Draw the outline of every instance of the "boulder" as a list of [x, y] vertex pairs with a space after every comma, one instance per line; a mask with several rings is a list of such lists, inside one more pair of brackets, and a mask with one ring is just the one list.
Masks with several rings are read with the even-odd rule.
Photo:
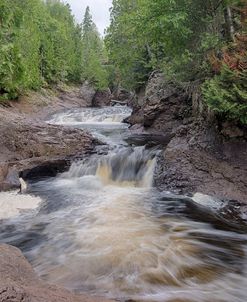
[[174, 84], [166, 80], [162, 73], [154, 72], [150, 77], [146, 88], [145, 95], [142, 100], [142, 102], [138, 101], [138, 104], [133, 105], [133, 113], [131, 117], [129, 117], [127, 121], [132, 125], [137, 123], [143, 125], [146, 129], [151, 127], [153, 131], [154, 130], [165, 132], [167, 134], [172, 132], [174, 128], [175, 128], [182, 124], [184, 118], [189, 117], [191, 112], [191, 106], [189, 98], [187, 94]]
[[8, 302], [6, 301], [15, 302], [110, 302], [109, 300], [95, 297], [90, 297], [86, 295], [77, 295], [57, 286], [47, 284], [39, 279], [31, 266], [25, 258], [19, 249], [2, 243], [0, 246], [0, 302]]
[[93, 100], [95, 96], [96, 92], [95, 88], [87, 81], [85, 81], [80, 90], [80, 95], [83, 100], [85, 100], [86, 104], [86, 106], [92, 106], [93, 104]]
[[110, 89], [108, 88], [109, 89], [101, 90], [97, 90], [92, 101], [92, 105], [93, 107], [97, 107], [110, 106], [111, 101], [112, 97], [112, 95]]
[[153, 133], [137, 133], [126, 136], [124, 139], [129, 145], [139, 146], [143, 146], [145, 145], [149, 147], [158, 146], [162, 146], [164, 147], [168, 145], [171, 140], [173, 136], [174, 135], [151, 134]]
[[134, 95], [135, 94], [130, 91], [126, 89], [120, 87], [116, 89], [113, 93], [113, 97], [116, 101], [117, 100], [121, 102], [125, 102], [127, 103], [129, 102], [133, 99]]
[[[21, 185], [19, 178], [19, 174], [17, 170], [14, 168], [10, 168], [5, 178], [2, 183], [2, 190], [8, 190], [15, 189], [19, 189]], [[1, 182], [0, 184], [0, 189], [1, 187]]]

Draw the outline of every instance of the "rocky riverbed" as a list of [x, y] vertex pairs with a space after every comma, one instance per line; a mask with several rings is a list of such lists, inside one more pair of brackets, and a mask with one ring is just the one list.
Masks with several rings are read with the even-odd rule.
[[[98, 92], [86, 82], [82, 87], [70, 86], [59, 86], [55, 89], [51, 90], [45, 89], [40, 92], [32, 92], [23, 96], [18, 101], [10, 101], [0, 106], [0, 190], [6, 190], [19, 188], [20, 184], [19, 179], [20, 174], [25, 177], [27, 174], [35, 176], [38, 172], [39, 176], [46, 175], [53, 175], [62, 170], [67, 165], [69, 165], [71, 159], [82, 156], [93, 151], [94, 147], [99, 143], [89, 134], [86, 131], [60, 126], [49, 125], [43, 120], [55, 112], [74, 108], [104, 105], [110, 102], [111, 96], [109, 91]], [[101, 96], [100, 102], [99, 95]]]
[[[203, 106], [196, 96], [196, 90], [191, 93], [165, 81], [164, 77], [158, 73], [154, 73], [150, 78], [144, 96], [138, 100], [133, 101], [133, 94], [129, 97], [134, 113], [124, 121], [131, 124], [131, 132], [126, 130], [127, 136], [122, 138], [130, 145], [135, 146], [147, 145], [147, 149], [159, 145], [160, 152], [156, 159], [157, 163], [154, 173], [154, 184], [158, 190], [190, 195], [198, 192], [217, 197], [221, 206], [219, 212], [208, 217], [205, 208], [198, 208], [196, 204], [196, 211], [188, 207], [188, 215], [195, 212], [196, 216], [192, 220], [203, 222], [222, 227], [229, 224], [230, 228], [244, 234], [246, 218], [246, 207], [242, 204], [246, 202], [247, 184], [247, 154], [246, 129], [237, 125], [221, 123], [214, 118], [206, 119], [203, 114]], [[55, 112], [73, 108], [108, 105], [111, 97], [108, 92], [97, 93], [85, 84], [82, 88], [74, 87], [59, 88], [55, 92], [45, 91], [24, 97], [18, 103], [10, 102], [5, 106], [0, 107], [0, 190], [7, 190], [20, 187], [19, 177], [27, 178], [31, 177], [54, 176], [71, 164], [74, 159], [80, 159], [89, 154], [94, 153], [96, 146], [101, 143], [85, 130], [65, 126], [48, 124], [44, 120]], [[76, 295], [59, 287], [48, 285], [38, 279], [30, 265], [18, 249], [5, 245], [0, 245], [0, 301], [35, 301], [53, 302], [60, 301], [107, 301], [101, 299], [80, 295]], [[103, 178], [110, 178], [106, 165], [96, 171]], [[171, 208], [173, 214], [181, 208], [181, 200], [178, 207]], [[172, 201], [170, 195], [161, 201]], [[194, 207], [194, 201], [183, 199]], [[227, 199], [232, 201], [224, 203], [219, 199]], [[115, 243], [115, 238], [109, 238]], [[76, 119], [75, 111], [72, 116]], [[120, 145], [124, 144], [122, 139]], [[216, 200], [212, 198], [210, 202]]]
[[[44, 119], [52, 113], [70, 108], [87, 107], [92, 105], [93, 99], [96, 92], [85, 87], [65, 87], [57, 89], [53, 91], [45, 90], [40, 93], [31, 93], [23, 97], [17, 102], [10, 102], [3, 104], [0, 108], [0, 191], [20, 188], [20, 177], [53, 176], [70, 165], [70, 161], [76, 158], [81, 158], [87, 154], [92, 153], [94, 149], [100, 142], [85, 131], [68, 127], [52, 125], [47, 124]], [[0, 302], [12, 301], [35, 301], [58, 302], [62, 301], [99, 302], [110, 301], [104, 299], [94, 298], [84, 295], [76, 295], [64, 289], [44, 283], [37, 276], [30, 265], [18, 249], [7, 245], [0, 245]]]

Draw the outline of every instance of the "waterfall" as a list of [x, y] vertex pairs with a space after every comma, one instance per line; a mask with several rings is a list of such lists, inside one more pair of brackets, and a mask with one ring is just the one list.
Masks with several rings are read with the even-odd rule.
[[106, 156], [101, 157], [97, 156], [79, 162], [73, 163], [69, 171], [61, 176], [66, 178], [81, 177], [88, 175], [94, 175], [101, 181], [103, 185], [128, 186], [133, 187], [145, 187], [147, 188], [152, 187], [154, 170], [156, 162], [155, 155], [155, 150], [146, 150], [145, 147], [138, 147], [134, 148], [124, 148], [116, 153], [112, 152]]

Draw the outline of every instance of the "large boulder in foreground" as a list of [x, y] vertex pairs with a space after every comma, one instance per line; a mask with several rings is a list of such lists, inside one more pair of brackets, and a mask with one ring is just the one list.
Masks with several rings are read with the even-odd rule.
[[0, 246], [0, 302], [72, 302], [109, 302], [111, 301], [101, 298], [91, 297], [84, 295], [76, 295], [66, 290], [59, 287], [47, 284], [39, 279], [32, 268], [19, 249], [2, 243]]
[[30, 170], [41, 166], [42, 173], [44, 176], [45, 169], [49, 168], [51, 173], [63, 166], [66, 161], [73, 157], [80, 157], [87, 153], [90, 153], [94, 148], [97, 142], [91, 135], [84, 131], [72, 128], [47, 124], [43, 122], [27, 118], [27, 116], [11, 112], [5, 109], [0, 108], [0, 190], [6, 190], [18, 187], [18, 175], [20, 171]]

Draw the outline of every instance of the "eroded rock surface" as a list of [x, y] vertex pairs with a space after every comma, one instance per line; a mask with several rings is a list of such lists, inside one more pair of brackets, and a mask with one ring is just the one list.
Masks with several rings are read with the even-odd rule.
[[191, 104], [187, 94], [177, 87], [172, 83], [166, 81], [163, 75], [159, 73], [153, 73], [149, 80], [143, 100], [138, 102], [138, 104], [136, 100], [133, 104], [133, 113], [131, 117], [126, 120], [132, 125], [137, 124], [141, 124], [145, 127], [156, 131], [160, 131], [163, 133], [168, 134], [181, 124], [184, 118], [190, 117], [191, 113]]
[[199, 192], [217, 197], [247, 202], [247, 142], [241, 141], [224, 140], [217, 132], [212, 125], [205, 126], [203, 123], [194, 123], [190, 125], [178, 130], [177, 134], [171, 141], [160, 157], [160, 164], [155, 177], [156, 182], [159, 187], [163, 189], [174, 191], [181, 193], [190, 193]]
[[198, 111], [199, 106], [195, 107], [196, 102], [191, 94], [186, 93], [183, 89], [179, 88], [173, 83], [167, 82], [162, 74], [157, 72], [152, 74], [148, 83], [145, 94], [141, 102], [133, 102], [133, 115], [126, 120], [132, 125], [132, 130], [138, 133], [142, 130], [146, 132], [171, 138], [164, 149], [159, 158], [155, 176], [155, 183], [162, 190], [168, 190], [182, 194], [200, 192], [218, 197], [247, 202], [247, 130], [239, 127], [227, 124], [220, 125], [218, 121], [210, 117], [210, 121], [206, 118], [210, 114], [205, 115]]
[[59, 287], [47, 284], [39, 279], [32, 268], [19, 249], [2, 243], [0, 246], [0, 302], [111, 302], [103, 298], [91, 297], [84, 295], [76, 295], [66, 290]]
[[38, 166], [48, 167], [56, 169], [64, 165], [66, 160], [74, 156], [79, 157], [88, 152], [92, 151], [96, 143], [90, 134], [84, 131], [71, 128], [53, 125], [49, 125], [41, 121], [30, 119], [23, 115], [10, 112], [8, 110], [0, 108], [0, 168], [0, 190], [6, 190], [18, 187], [18, 172], [25, 170], [29, 170]]

